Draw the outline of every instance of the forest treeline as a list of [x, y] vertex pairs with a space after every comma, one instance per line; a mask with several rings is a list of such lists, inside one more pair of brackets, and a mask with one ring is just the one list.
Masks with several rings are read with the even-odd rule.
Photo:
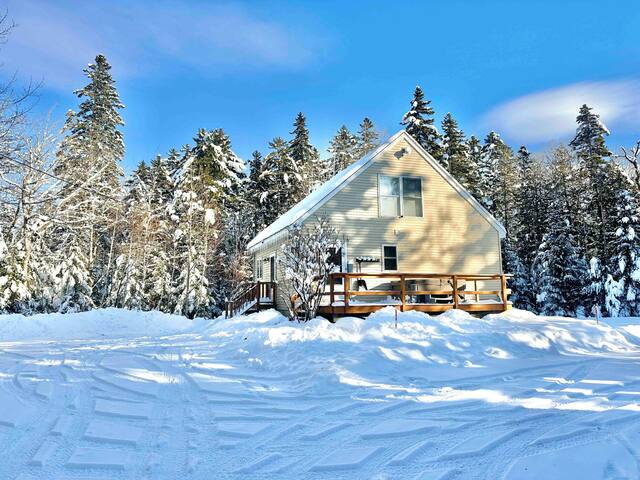
[[[30, 91], [17, 93], [12, 83], [0, 90], [0, 310], [21, 313], [78, 311], [109, 306], [137, 309], [154, 309], [191, 316], [218, 316], [226, 302], [253, 274], [245, 244], [258, 232], [327, 179], [379, 145], [379, 134], [370, 118], [364, 118], [353, 134], [347, 126], [340, 127], [323, 156], [311, 143], [305, 116], [300, 112], [293, 121], [292, 131], [271, 141], [267, 152], [254, 152], [246, 163], [235, 154], [229, 137], [222, 128], [197, 130], [191, 143], [139, 164], [129, 176], [121, 167], [125, 152], [121, 101], [107, 59], [100, 54], [85, 70], [87, 84], [76, 92], [78, 108], [68, 112], [61, 133], [36, 124], [28, 117]], [[619, 159], [608, 149], [605, 139], [609, 132], [592, 109], [584, 104], [577, 113], [577, 131], [571, 142], [534, 155], [523, 146], [514, 151], [493, 131], [481, 139], [465, 135], [451, 114], [446, 114], [438, 128], [434, 120], [435, 113], [420, 87], [415, 88], [408, 113], [400, 120], [405, 129], [503, 223], [508, 233], [502, 244], [504, 270], [515, 275], [511, 285], [515, 306], [546, 314], [588, 314], [595, 304], [609, 315], [639, 315], [638, 287], [640, 283], [638, 204], [638, 147], [624, 152], [626, 158]]]

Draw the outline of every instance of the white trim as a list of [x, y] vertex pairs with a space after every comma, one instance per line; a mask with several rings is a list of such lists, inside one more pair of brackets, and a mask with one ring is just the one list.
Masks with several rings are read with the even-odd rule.
[[[401, 139], [405, 139], [441, 176], [447, 182], [464, 198], [498, 231], [500, 238], [504, 238], [507, 234], [503, 225], [496, 219], [445, 169], [412, 137], [402, 129], [391, 137], [374, 151], [361, 159], [346, 169], [350, 169], [343, 180], [329, 191], [326, 195], [318, 199], [315, 204], [305, 211], [302, 211], [288, 223], [272, 233], [264, 237], [264, 232], [270, 229], [271, 225], [259, 233], [249, 242], [247, 249], [252, 252], [274, 241], [273, 237], [286, 234], [287, 228], [297, 222], [302, 222], [311, 216], [323, 205], [361, 174], [370, 166], [378, 155]], [[289, 212], [299, 207], [300, 203], [291, 208]]]
[[[399, 250], [397, 244], [381, 244], [381, 269], [382, 273], [387, 272], [391, 273], [400, 271], [399, 264]], [[396, 250], [396, 257], [395, 255], [396, 263], [396, 269], [394, 270], [389, 270], [385, 268], [385, 261], [384, 248], [386, 247], [394, 247]]]

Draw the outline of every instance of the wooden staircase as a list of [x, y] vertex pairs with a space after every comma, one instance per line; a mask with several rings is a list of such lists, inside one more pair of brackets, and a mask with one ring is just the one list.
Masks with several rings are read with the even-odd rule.
[[229, 318], [247, 313], [275, 307], [277, 287], [275, 282], [268, 282], [258, 281], [251, 284], [246, 288], [226, 303], [225, 312], [225, 318]]

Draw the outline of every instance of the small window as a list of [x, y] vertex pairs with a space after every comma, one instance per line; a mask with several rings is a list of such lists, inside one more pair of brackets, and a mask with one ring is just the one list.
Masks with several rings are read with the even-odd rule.
[[397, 247], [393, 245], [383, 245], [383, 271], [397, 271], [398, 269]]
[[379, 177], [379, 213], [381, 217], [423, 217], [422, 196], [422, 185], [421, 178], [417, 177], [396, 177], [381, 175]]
[[263, 261], [261, 258], [257, 258], [256, 261], [256, 280], [262, 280], [263, 276]]

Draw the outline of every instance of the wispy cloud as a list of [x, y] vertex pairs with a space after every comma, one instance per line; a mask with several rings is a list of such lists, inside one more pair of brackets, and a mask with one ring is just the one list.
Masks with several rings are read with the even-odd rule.
[[609, 128], [617, 128], [623, 130], [629, 127], [636, 127], [640, 121], [640, 81], [633, 79], [593, 82], [581, 82], [530, 94], [511, 100], [496, 107], [486, 114], [483, 119], [484, 126], [502, 133], [511, 139], [523, 142], [539, 142], [555, 140], [567, 137], [574, 132], [576, 127], [575, 120], [579, 107], [585, 103], [591, 106]]
[[243, 7], [231, 4], [204, 2], [189, 4], [173, 1], [115, 2], [111, 1], [79, 2], [61, 1], [57, 2], [8, 0], [8, 12], [19, 26], [12, 33], [9, 43], [1, 49], [4, 65], [36, 79], [43, 78], [48, 86], [67, 90], [77, 85], [81, 70], [99, 52], [105, 53], [116, 67], [119, 76], [145, 75], [158, 70], [166, 62], [198, 70], [205, 74], [222, 75], [230, 71], [264, 69], [298, 69], [310, 63], [322, 46], [308, 30], [300, 31], [294, 27], [261, 16]]

